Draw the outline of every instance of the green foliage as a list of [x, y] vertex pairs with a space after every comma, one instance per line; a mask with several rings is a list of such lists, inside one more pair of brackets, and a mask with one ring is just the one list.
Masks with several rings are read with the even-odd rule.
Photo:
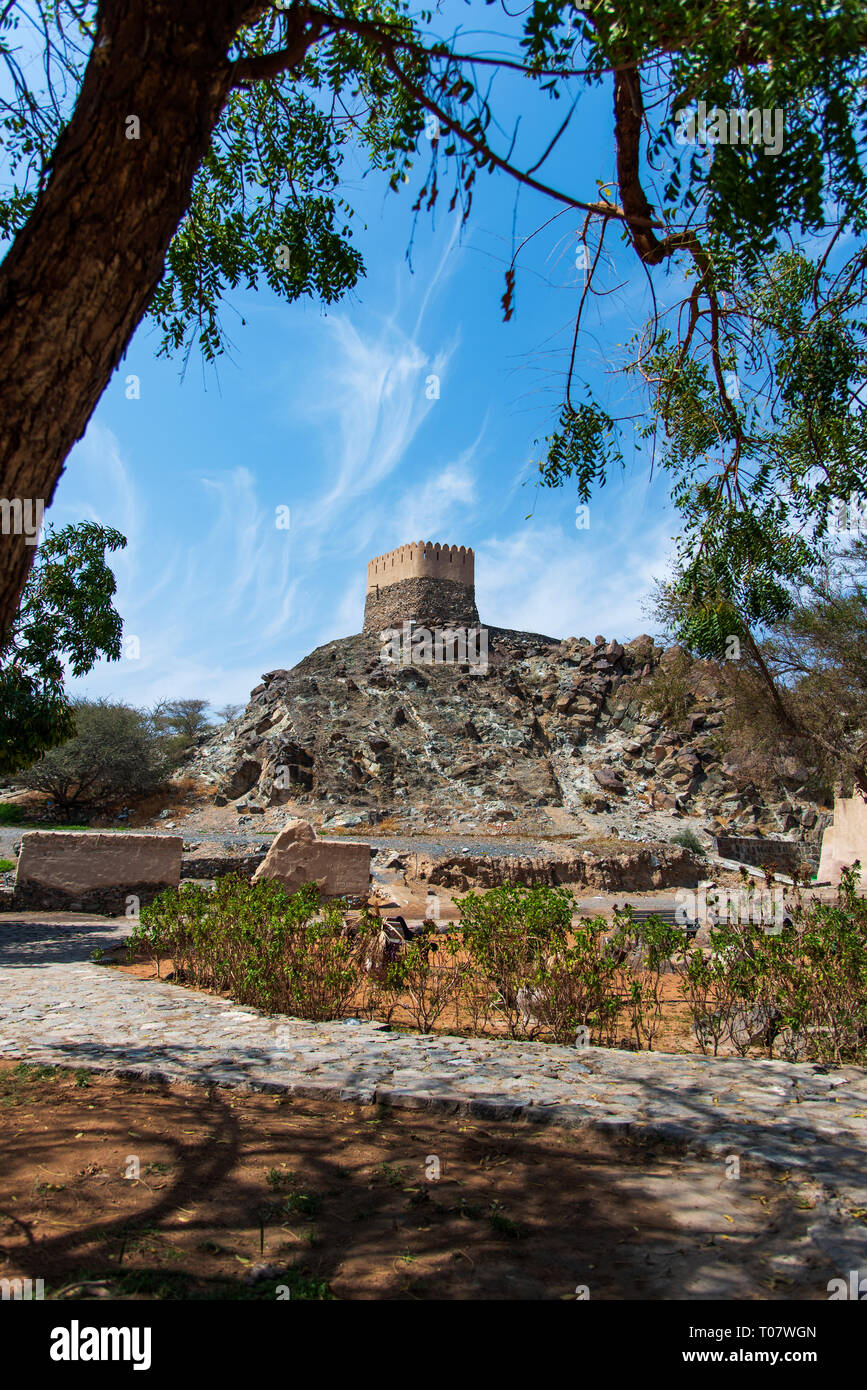
[[867, 902], [857, 894], [859, 868], [845, 871], [836, 905], [808, 899], [795, 904], [782, 924], [751, 920], [760, 913], [737, 913], [738, 920], [723, 921], [710, 931], [710, 955], [697, 950], [686, 956], [682, 968], [685, 993], [690, 1002], [696, 1034], [703, 1051], [717, 1051], [724, 1041], [743, 1055], [757, 1044], [790, 1060], [804, 1060], [822, 1064], [863, 1063], [867, 1057]]
[[671, 836], [670, 842], [687, 849], [695, 856], [699, 858], [705, 858], [705, 851], [701, 841], [695, 831], [690, 829], [686, 829]]
[[559, 420], [560, 428], [545, 441], [548, 446], [545, 459], [537, 464], [543, 485], [550, 487], [561, 487], [568, 478], [574, 478], [581, 501], [586, 503], [590, 498], [595, 485], [604, 486], [609, 466], [614, 461], [623, 462], [613, 419], [590, 398], [575, 409], [568, 405], [564, 406]]
[[518, 1240], [526, 1238], [528, 1232], [512, 1219], [506, 1215], [501, 1203], [495, 1200], [490, 1205], [488, 1213], [488, 1221], [495, 1235], [511, 1240]]
[[499, 995], [498, 1009], [503, 1014], [509, 1034], [515, 1037], [526, 1030], [528, 1010], [523, 993], [531, 986], [550, 951], [565, 948], [573, 911], [573, 895], [566, 889], [509, 885], [480, 894], [470, 893], [458, 903], [463, 944], [473, 966], [495, 985]]
[[209, 702], [200, 698], [187, 698], [160, 701], [151, 712], [150, 717], [155, 729], [162, 739], [165, 757], [170, 765], [174, 767], [180, 763], [202, 734], [211, 728], [207, 716]]
[[75, 730], [75, 711], [64, 687], [64, 665], [77, 677], [86, 674], [101, 656], [113, 661], [120, 657], [122, 622], [112, 602], [117, 583], [104, 555], [123, 548], [127, 541], [118, 531], [85, 521], [56, 531], [49, 524], [30, 572], [17, 617], [0, 649], [0, 773], [12, 774], [71, 737]]
[[459, 944], [454, 937], [437, 935], [431, 922], [427, 931], [419, 934], [401, 951], [397, 959], [387, 964], [382, 982], [382, 993], [388, 1001], [389, 1017], [402, 1011], [421, 1032], [430, 1032], [449, 1006], [455, 1002], [460, 990], [465, 967], [458, 958]]
[[[573, 405], [581, 313], [597, 268], [610, 263], [610, 231], [630, 242], [642, 277], [668, 264], [690, 292], [680, 305], [656, 303], [635, 364], [649, 393], [649, 420], [641, 432], [661, 450], [683, 523], [679, 581], [692, 600], [683, 638], [709, 656], [751, 624], [778, 620], [786, 612], [787, 588], [814, 560], [833, 502], [861, 491], [866, 422], [856, 403], [866, 374], [861, 306], [867, 293], [864, 234], [867, 229], [867, 20], [862, 0], [822, 0], [796, 7], [784, 0], [670, 0], [662, 7], [639, 0], [595, 0], [585, 13], [564, 0], [534, 0], [506, 34], [496, 34], [496, 58], [476, 27], [458, 34], [435, 10], [414, 11], [404, 0], [342, 1], [309, 8], [275, 3], [251, 12], [204, 83], [233, 79], [149, 306], [165, 352], [199, 350], [210, 361], [228, 345], [221, 315], [227, 296], [266, 286], [289, 302], [308, 296], [329, 305], [356, 285], [364, 267], [353, 241], [354, 209], [343, 193], [360, 163], [400, 190], [423, 149], [428, 167], [413, 210], [434, 210], [446, 180], [454, 184], [450, 205], [468, 217], [478, 171], [500, 169], [586, 216], [581, 240], [598, 248], [580, 299], [560, 416], [538, 468], [542, 485], [557, 487], [573, 477], [585, 503], [622, 455], [616, 421], [593, 397]], [[0, 58], [6, 65], [8, 94], [0, 107], [0, 137], [8, 168], [0, 208], [0, 234], [12, 236], [25, 225], [55, 160], [69, 157], [59, 144], [87, 64], [111, 63], [112, 56], [94, 48], [99, 8], [32, 0], [44, 61], [32, 62], [32, 14], [14, 0], [0, 12]], [[552, 189], [543, 167], [587, 91], [626, 80], [614, 103], [619, 185]], [[783, 146], [771, 153], [760, 140], [684, 145], [677, 143], [678, 114], [699, 102], [728, 111], [781, 112], [785, 120]], [[551, 141], [530, 170], [515, 164], [514, 89], [497, 85], [516, 70], [552, 104]], [[41, 697], [45, 728], [25, 728], [25, 754], [60, 735], [68, 712], [58, 691], [40, 687], [17, 696], [26, 711]], [[512, 317], [518, 251], [506, 272], [505, 315]], [[723, 380], [728, 370], [742, 374], [746, 390], [733, 395]], [[442, 129], [421, 146], [425, 117], [435, 115]], [[815, 248], [815, 263], [789, 248], [798, 238]]]
[[[675, 636], [697, 654], [720, 659], [730, 655], [729, 639], [747, 640], [752, 630], [783, 622], [793, 609], [793, 590], [821, 561], [829, 525], [840, 502], [864, 495], [862, 458], [867, 438], [865, 415], [849, 408], [867, 372], [863, 317], [846, 296], [819, 294], [825, 276], [801, 255], [786, 253], [747, 280], [734, 276], [725, 256], [719, 274], [735, 300], [734, 328], [723, 328], [722, 366], [734, 369], [740, 355], [755, 364], [757, 380], [742, 372], [736, 394], [720, 393], [713, 375], [713, 360], [684, 359], [683, 346], [672, 343], [667, 330], [657, 334], [643, 359], [642, 370], [653, 387], [655, 413], [666, 433], [662, 462], [672, 475], [672, 494], [684, 524], [671, 591], [678, 598]], [[749, 340], [739, 341], [735, 327], [749, 322]]]
[[[863, 731], [867, 724], [867, 543], [858, 538], [842, 550], [824, 546], [824, 556], [809, 573], [786, 585], [783, 602], [765, 606], [763, 628], [752, 631], [745, 614], [732, 603], [709, 610], [696, 605], [682, 571], [672, 584], [660, 586], [654, 611], [667, 629], [690, 644], [695, 652], [727, 657], [718, 675], [726, 711], [724, 747], [765, 788], [777, 787], [788, 758], [810, 767], [816, 792], [842, 781], [848, 792], [854, 784], [867, 791], [867, 751]], [[661, 666], [650, 680], [649, 702], [662, 697], [667, 677], [660, 677]], [[739, 638], [733, 649], [729, 646], [732, 632]]]
[[21, 807], [15, 803], [5, 802], [0, 802], [0, 825], [19, 825], [23, 823], [24, 819], [24, 814]]
[[16, 778], [21, 786], [49, 794], [55, 805], [68, 814], [72, 808], [81, 804], [92, 804], [117, 796], [132, 796], [153, 790], [165, 779], [168, 767], [162, 743], [147, 714], [122, 703], [77, 701], [71, 705], [75, 724], [75, 734], [59, 747], [51, 749]]
[[[360, 34], [327, 34], [293, 72], [231, 90], [208, 152], [198, 173], [188, 211], [169, 246], [165, 274], [149, 309], [162, 334], [162, 354], [198, 346], [206, 360], [214, 360], [228, 345], [219, 312], [227, 290], [253, 291], [263, 283], [288, 302], [307, 297], [331, 304], [353, 288], [364, 273], [361, 254], [352, 243], [353, 207], [338, 193], [346, 155], [358, 152], [368, 167], [386, 173], [392, 188], [399, 186], [423, 125], [424, 112], [383, 64], [378, 43]], [[258, 57], [283, 44], [283, 16], [267, 8], [258, 20], [238, 35], [237, 52]], [[414, 29], [402, 5], [386, 3], [348, 10], [388, 28], [395, 38]]]
[[[740, 904], [710, 931], [710, 950], [691, 946], [684, 930], [653, 917], [636, 924], [629, 906], [616, 913], [614, 923], [600, 917], [572, 920], [572, 895], [560, 888], [496, 888], [461, 900], [462, 939], [443, 944], [428, 933], [408, 945], [406, 957], [389, 964], [384, 993], [404, 991], [407, 1013], [426, 1032], [448, 1004], [473, 1016], [473, 992], [480, 989], [495, 1000], [495, 1015], [511, 1037], [545, 1037], [562, 1044], [620, 1044], [626, 1026], [638, 1048], [653, 1048], [672, 1000], [663, 997], [662, 982], [675, 968], [701, 1050], [749, 1052], [759, 1045], [788, 1057], [836, 1064], [867, 1061], [867, 902], [857, 894], [857, 871], [845, 873], [838, 903], [790, 900], [785, 923], [772, 925], [769, 890], [749, 881], [747, 912]], [[213, 892], [191, 883], [165, 892], [143, 910], [129, 942], [130, 955], [142, 952], [158, 963], [169, 957], [180, 982], [225, 992], [242, 1003], [303, 1018], [328, 1020], [355, 1009], [371, 985], [370, 968], [379, 923], [371, 917], [348, 925], [338, 904], [321, 905], [314, 884], [289, 897], [273, 880], [252, 884], [232, 874], [220, 880]], [[315, 1215], [316, 1197], [297, 1190], [291, 1170], [268, 1171], [267, 1184], [283, 1198], [281, 1214]], [[390, 1185], [403, 1186], [401, 1171], [385, 1163], [378, 1176]], [[374, 991], [371, 1007], [383, 996]]]
[[189, 983], [229, 991], [235, 999], [270, 1012], [288, 1013], [298, 1017], [325, 1020], [340, 1016], [358, 986], [358, 957], [368, 944], [372, 929], [364, 924], [350, 931], [345, 925], [339, 904], [321, 905], [316, 885], [307, 885], [290, 897], [274, 879], [251, 883], [236, 874], [220, 878], [213, 892], [193, 884], [182, 884], [178, 890], [166, 890], [140, 912], [140, 920], [129, 940], [130, 952], [144, 952], [155, 961], [170, 956], [177, 976]]

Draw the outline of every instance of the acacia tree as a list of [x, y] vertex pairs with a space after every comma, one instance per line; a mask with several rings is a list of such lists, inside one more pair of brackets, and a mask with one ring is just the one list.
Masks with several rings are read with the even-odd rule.
[[150, 715], [153, 726], [165, 740], [168, 754], [176, 764], [201, 735], [211, 727], [208, 721], [209, 702], [201, 698], [183, 698], [172, 700], [163, 699], [155, 706]]
[[[0, 105], [0, 126], [14, 182], [0, 202], [0, 228], [12, 241], [0, 271], [0, 419], [0, 489], [6, 497], [51, 500], [58, 477], [139, 321], [150, 310], [162, 327], [164, 348], [188, 350], [196, 339], [207, 357], [222, 347], [219, 306], [226, 288], [265, 282], [288, 299], [310, 294], [332, 301], [355, 283], [363, 265], [351, 238], [351, 208], [339, 194], [341, 161], [352, 146], [397, 189], [411, 170], [426, 116], [439, 124], [416, 207], [433, 207], [445, 182], [467, 215], [478, 172], [500, 170], [584, 219], [578, 235], [588, 248], [590, 269], [579, 303], [560, 426], [549, 439], [543, 481], [575, 476], [584, 497], [618, 454], [615, 424], [595, 402], [577, 401], [581, 312], [597, 285], [605, 238], [614, 228], [629, 244], [638, 276], [683, 261], [695, 276], [680, 344], [680, 368], [699, 350], [695, 324], [709, 325], [706, 347], [720, 412], [732, 415], [719, 325], [731, 315], [726, 257], [751, 274], [786, 230], [822, 233], [830, 205], [834, 237], [851, 253], [843, 278], [860, 292], [864, 271], [865, 180], [862, 165], [867, 20], [861, 0], [664, 0], [592, 0], [580, 10], [562, 0], [534, 0], [519, 21], [469, 48], [440, 15], [397, 0], [25, 0], [0, 0], [0, 57], [6, 61], [9, 92]], [[600, 188], [558, 188], [546, 181], [543, 167], [568, 130], [583, 90], [605, 83], [612, 89], [612, 181]], [[759, 144], [716, 144], [712, 161], [701, 147], [676, 148], [677, 110], [700, 99], [727, 108], [786, 110], [785, 146], [774, 158]], [[551, 136], [537, 155], [513, 163], [515, 115], [498, 103], [493, 77], [518, 71], [552, 96]], [[22, 536], [4, 536], [0, 548], [0, 632], [12, 621], [32, 555]], [[513, 313], [518, 251], [505, 279], [504, 313]], [[44, 81], [30, 82], [35, 45], [43, 51]]]
[[74, 701], [74, 735], [60, 746], [48, 750], [17, 777], [19, 786], [47, 793], [68, 820], [74, 807], [93, 804], [119, 796], [141, 795], [158, 788], [171, 769], [165, 755], [164, 743], [148, 714], [120, 703], [100, 701]]

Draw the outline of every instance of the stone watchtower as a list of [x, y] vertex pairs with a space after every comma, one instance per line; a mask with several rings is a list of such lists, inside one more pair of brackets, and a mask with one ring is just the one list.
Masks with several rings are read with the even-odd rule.
[[364, 632], [377, 634], [412, 618], [423, 627], [473, 627], [479, 624], [474, 588], [474, 553], [472, 549], [420, 541], [403, 545], [368, 562]]

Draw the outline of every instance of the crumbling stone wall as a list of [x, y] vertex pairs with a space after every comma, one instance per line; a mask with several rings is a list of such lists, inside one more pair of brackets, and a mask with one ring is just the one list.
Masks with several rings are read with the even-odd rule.
[[432, 578], [412, 578], [368, 592], [365, 606], [364, 631], [378, 636], [380, 632], [400, 625], [406, 620], [414, 618], [419, 625], [430, 628], [438, 627], [477, 627], [480, 621], [473, 587], [447, 580]]
[[248, 879], [252, 878], [253, 874], [266, 857], [266, 851], [257, 853], [206, 857], [185, 856], [182, 861], [181, 880], [213, 880], [232, 874], [239, 874]]
[[717, 852], [721, 857], [741, 862], [756, 867], [776, 867], [778, 871], [791, 875], [797, 873], [806, 862], [815, 867], [818, 861], [818, 846], [803, 842], [760, 838], [717, 835], [715, 839]]

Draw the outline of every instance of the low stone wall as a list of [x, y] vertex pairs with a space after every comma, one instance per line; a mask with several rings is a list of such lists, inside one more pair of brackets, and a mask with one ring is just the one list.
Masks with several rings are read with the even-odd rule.
[[722, 857], [760, 868], [773, 867], [789, 876], [795, 874], [807, 863], [814, 869], [818, 861], [817, 847], [807, 842], [730, 836], [715, 836], [717, 854]]
[[180, 876], [182, 880], [214, 880], [229, 874], [237, 873], [248, 879], [252, 878], [253, 874], [266, 857], [266, 852], [234, 856], [194, 857], [185, 856], [182, 861]]
[[567, 885], [613, 891], [638, 891], [671, 887], [696, 887], [707, 869], [683, 847], [661, 845], [604, 855], [588, 850], [569, 858], [526, 858], [514, 856], [459, 855], [419, 860], [419, 877], [432, 884], [464, 891], [474, 888], [491, 888], [510, 883], [528, 885]]
[[23, 833], [13, 892], [14, 910], [82, 911], [113, 915], [131, 912], [152, 901], [162, 890], [179, 886], [183, 843], [182, 836], [152, 834], [75, 832], [69, 831], [32, 831]]
[[125, 915], [136, 916], [139, 908], [148, 905], [166, 888], [177, 888], [177, 884], [154, 884], [147, 881], [110, 887], [106, 886], [75, 892], [29, 883], [15, 886], [9, 910], [18, 911], [77, 911], [109, 916]]

